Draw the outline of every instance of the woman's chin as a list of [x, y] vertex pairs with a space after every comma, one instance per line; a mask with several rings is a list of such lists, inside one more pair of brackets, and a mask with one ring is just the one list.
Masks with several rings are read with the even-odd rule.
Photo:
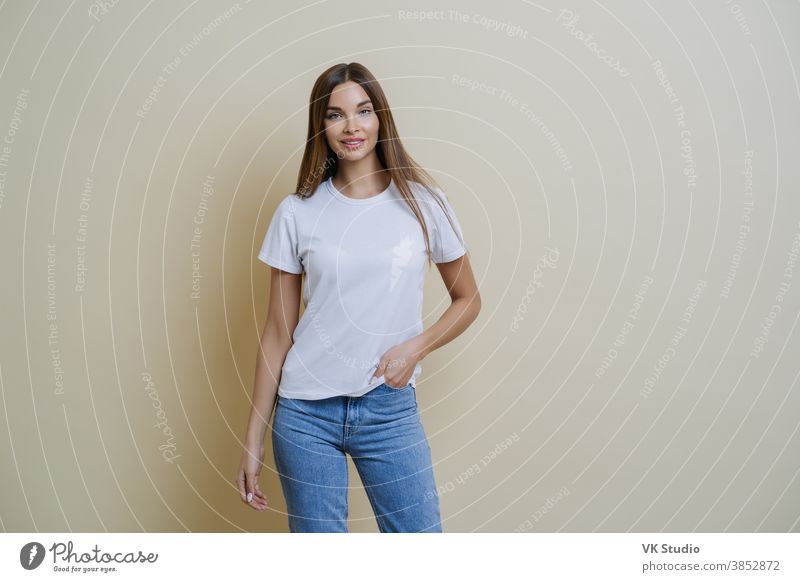
[[346, 159], [350, 161], [356, 161], [366, 156], [370, 152], [362, 150], [357, 150], [355, 151], [344, 151], [343, 154], [338, 157], [341, 159]]

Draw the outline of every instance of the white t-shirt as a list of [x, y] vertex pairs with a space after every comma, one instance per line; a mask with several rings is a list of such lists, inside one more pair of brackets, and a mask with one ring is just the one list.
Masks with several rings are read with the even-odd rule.
[[[272, 218], [258, 256], [261, 261], [292, 274], [304, 273], [303, 300], [305, 310], [294, 331], [293, 342], [283, 365], [278, 392], [281, 397], [313, 400], [337, 396], [360, 396], [385, 382], [384, 375], [370, 381], [383, 354], [392, 347], [422, 333], [423, 282], [426, 271], [425, 241], [420, 224], [392, 181], [387, 189], [366, 199], [353, 199], [338, 191], [329, 177], [310, 197], [302, 198], [291, 193], [281, 201]], [[436, 189], [457, 229], [456, 233], [439, 206], [428, 191], [417, 182], [409, 182], [426, 220], [434, 263], [450, 262], [466, 254], [461, 227], [454, 212], [442, 190]], [[418, 362], [409, 381], [414, 387], [422, 368]]]

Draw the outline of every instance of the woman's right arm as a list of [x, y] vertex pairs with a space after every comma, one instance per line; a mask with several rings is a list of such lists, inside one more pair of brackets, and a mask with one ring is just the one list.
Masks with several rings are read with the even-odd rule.
[[[242, 501], [258, 510], [266, 509], [266, 499], [261, 492], [258, 482], [264, 456], [264, 442], [267, 426], [273, 410], [282, 369], [286, 356], [293, 343], [293, 334], [299, 319], [302, 274], [294, 274], [271, 267], [270, 294], [267, 317], [261, 338], [257, 355], [252, 404], [245, 437], [243, 454], [237, 478], [237, 483]], [[247, 501], [248, 494], [252, 494], [251, 501]]]

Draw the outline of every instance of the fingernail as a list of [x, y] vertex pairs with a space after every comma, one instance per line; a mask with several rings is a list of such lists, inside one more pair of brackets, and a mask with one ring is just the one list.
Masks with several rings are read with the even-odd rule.
[[252, 493], [247, 493], [247, 502], [250, 503], [252, 501], [253, 495]]

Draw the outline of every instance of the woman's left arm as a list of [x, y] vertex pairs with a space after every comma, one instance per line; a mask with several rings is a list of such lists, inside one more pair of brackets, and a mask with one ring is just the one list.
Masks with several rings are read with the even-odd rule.
[[448, 343], [465, 331], [477, 317], [481, 308], [481, 299], [467, 254], [450, 262], [436, 264], [439, 272], [451, 298], [451, 304], [435, 323], [422, 333], [409, 341], [421, 359], [436, 349]]
[[460, 335], [477, 317], [481, 308], [481, 299], [467, 254], [450, 262], [436, 264], [451, 299], [451, 304], [434, 324], [422, 333], [394, 347], [385, 353], [378, 366], [373, 378], [384, 374], [386, 382], [391, 386], [404, 386], [412, 375], [416, 364], [434, 350], [448, 343]]

